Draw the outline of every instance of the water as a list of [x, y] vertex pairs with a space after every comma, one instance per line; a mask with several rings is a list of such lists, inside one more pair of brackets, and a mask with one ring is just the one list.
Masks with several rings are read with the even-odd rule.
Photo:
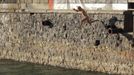
[[46, 66], [42, 65], [34, 64], [23, 62], [18, 62], [11, 60], [2, 60], [4, 59], [0, 60], [0, 75], [108, 75], [106, 74], [95, 72], [89, 72], [77, 70], [66, 69], [58, 67]]

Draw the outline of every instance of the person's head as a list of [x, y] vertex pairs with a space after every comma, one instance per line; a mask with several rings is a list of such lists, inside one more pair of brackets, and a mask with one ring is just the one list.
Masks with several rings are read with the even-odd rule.
[[78, 6], [78, 10], [81, 11], [82, 10], [81, 6]]

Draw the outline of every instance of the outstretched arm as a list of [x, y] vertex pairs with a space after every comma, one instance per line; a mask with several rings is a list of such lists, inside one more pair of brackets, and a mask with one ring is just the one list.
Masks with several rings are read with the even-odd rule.
[[80, 11], [74, 8], [73, 10], [77, 12], [78, 12]]

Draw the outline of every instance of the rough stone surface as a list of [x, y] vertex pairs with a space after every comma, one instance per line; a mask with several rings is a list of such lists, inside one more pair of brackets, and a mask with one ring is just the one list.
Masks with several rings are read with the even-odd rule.
[[[100, 20], [95, 22], [90, 25], [89, 24], [85, 22], [86, 23], [82, 25], [82, 28], [80, 28], [80, 21], [82, 16], [79, 14], [68, 14], [57, 13], [49, 14], [51, 13], [37, 14], [29, 15], [31, 14], [10, 13], [0, 13], [0, 58], [13, 59], [20, 61], [24, 61], [49, 65], [58, 66], [69, 68], [79, 69], [84, 70], [99, 71], [108, 73], [125, 74], [134, 74], [134, 55], [133, 57], [134, 50], [130, 45], [130, 40], [121, 34], [108, 34], [108, 32], [101, 21], [107, 22], [113, 16], [117, 17], [120, 20], [124, 20], [124, 15], [118, 14], [89, 14], [89, 15], [92, 19], [96, 19]], [[49, 26], [43, 26], [41, 22], [48, 19], [50, 19], [54, 25], [53, 29], [48, 27]], [[121, 22], [116, 22], [116, 26], [121, 27], [123, 27], [123, 21], [119, 21]], [[100, 45], [98, 46], [94, 46], [95, 42], [95, 40], [100, 40]]]

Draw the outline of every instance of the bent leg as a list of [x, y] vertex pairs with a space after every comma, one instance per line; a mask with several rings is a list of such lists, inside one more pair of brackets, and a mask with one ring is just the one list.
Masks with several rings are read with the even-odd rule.
[[86, 18], [82, 19], [81, 22], [80, 27], [82, 27], [82, 25], [84, 22], [85, 21], [88, 19]]
[[87, 18], [87, 22], [91, 25], [92, 21], [88, 19]]
[[81, 20], [81, 24], [88, 19], [86, 18], [85, 18]]

